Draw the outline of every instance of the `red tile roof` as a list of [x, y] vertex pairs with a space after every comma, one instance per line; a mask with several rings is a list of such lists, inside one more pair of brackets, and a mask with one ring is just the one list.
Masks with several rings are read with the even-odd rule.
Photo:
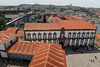
[[20, 37], [20, 36], [23, 37], [24, 35], [24, 31], [17, 31], [17, 35], [15, 36]]
[[74, 20], [70, 20], [66, 21], [68, 20], [62, 20], [64, 21], [60, 21], [60, 23], [26, 23], [24, 27], [24, 30], [59, 30], [63, 27], [66, 29], [97, 29], [94, 25], [88, 22], [82, 20], [78, 20], [72, 21]]
[[11, 39], [15, 37], [15, 34], [7, 33], [0, 33], [0, 43], [5, 43]]
[[7, 49], [7, 53], [12, 53], [21, 54], [34, 55], [34, 54], [36, 51], [37, 47], [40, 47], [38, 46], [45, 44], [42, 42], [38, 42], [32, 41], [34, 42], [26, 41], [19, 41], [13, 45], [8, 51]]
[[16, 34], [19, 29], [20, 28], [8, 28], [6, 31], [6, 33], [12, 33]]
[[20, 29], [17, 28], [8, 28], [8, 29], [4, 31], [0, 31], [0, 43], [5, 43], [11, 39], [15, 37], [15, 33], [18, 32], [16, 31]]
[[54, 45], [42, 45], [39, 47], [38, 48], [36, 51], [36, 52], [30, 64], [29, 63], [29, 67], [67, 67], [65, 53], [64, 49], [63, 51], [61, 45], [56, 45], [58, 44]]

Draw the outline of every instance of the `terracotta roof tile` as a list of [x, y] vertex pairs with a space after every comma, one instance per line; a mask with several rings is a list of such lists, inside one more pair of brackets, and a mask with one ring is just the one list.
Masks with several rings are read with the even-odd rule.
[[7, 33], [12, 33], [16, 34], [19, 29], [20, 28], [8, 28], [8, 29], [4, 31]]
[[11, 39], [15, 37], [15, 34], [9, 33], [0, 33], [0, 43], [5, 43]]
[[16, 28], [8, 28], [8, 29], [4, 31], [0, 31], [0, 43], [5, 43], [11, 39], [14, 38], [17, 31], [18, 30], [20, 29]]
[[15, 36], [19, 37], [22, 36], [23, 38], [24, 34], [24, 31], [17, 31], [17, 35]]
[[42, 42], [38, 42], [32, 41], [34, 42], [26, 41], [19, 41], [13, 45], [8, 51], [7, 49], [7, 53], [12, 53], [21, 54], [34, 55], [34, 54], [36, 51], [37, 47], [40, 47], [38, 46], [45, 44]]
[[61, 23], [26, 23], [24, 27], [24, 30], [58, 30], [62, 28], [63, 27], [66, 29], [97, 29], [94, 25], [88, 22], [81, 20], [74, 21], [70, 20], [67, 21], [67, 20], [63, 21], [59, 22]]
[[42, 45], [39, 47], [38, 48], [36, 51], [36, 52], [29, 66], [30, 67], [67, 67], [65, 53], [64, 49], [63, 51], [61, 45], [56, 45], [58, 44], [54, 45], [50, 45], [48, 44], [46, 45]]

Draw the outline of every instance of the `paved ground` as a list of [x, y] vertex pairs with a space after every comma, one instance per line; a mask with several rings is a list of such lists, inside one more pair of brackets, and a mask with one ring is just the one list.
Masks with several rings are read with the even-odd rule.
[[[82, 54], [81, 51], [77, 52], [73, 52], [72, 48], [70, 47], [66, 48], [65, 49], [66, 53], [67, 67], [100, 67], [100, 48], [94, 47], [93, 46], [92, 51], [85, 50], [84, 54], [83, 52]], [[97, 60], [96, 61], [95, 56], [97, 56]], [[91, 62], [91, 60], [94, 60], [94, 62]], [[80, 50], [82, 49], [81, 47]]]

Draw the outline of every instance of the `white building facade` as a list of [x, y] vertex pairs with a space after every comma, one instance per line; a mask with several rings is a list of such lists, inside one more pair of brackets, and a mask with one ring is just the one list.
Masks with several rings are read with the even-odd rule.
[[78, 46], [83, 45], [81, 46], [88, 45], [93, 45], [93, 43], [95, 36], [96, 31], [94, 30], [61, 30], [57, 31], [25, 31], [25, 39], [28, 40], [35, 41], [39, 41], [51, 44], [63, 44], [63, 46]]

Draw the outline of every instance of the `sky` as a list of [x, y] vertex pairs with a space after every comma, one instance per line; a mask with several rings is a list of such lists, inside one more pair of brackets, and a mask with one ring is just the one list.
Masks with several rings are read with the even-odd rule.
[[26, 4], [37, 4], [35, 3], [40, 4], [46, 4], [59, 5], [68, 5], [72, 4], [74, 6], [89, 7], [100, 8], [100, 0], [0, 0], [0, 5], [13, 5]]

